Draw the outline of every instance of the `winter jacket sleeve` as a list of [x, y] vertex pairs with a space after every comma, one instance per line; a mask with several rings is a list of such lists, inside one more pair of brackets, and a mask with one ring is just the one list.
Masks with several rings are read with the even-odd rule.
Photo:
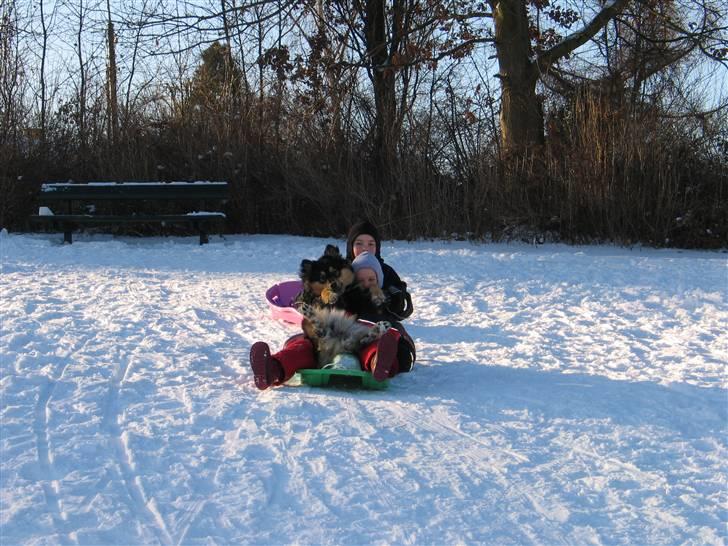
[[400, 320], [407, 318], [412, 315], [413, 309], [411, 297], [407, 290], [407, 284], [402, 281], [394, 269], [390, 266], [382, 262], [381, 264], [384, 272], [383, 290], [387, 298], [386, 311], [395, 317]]

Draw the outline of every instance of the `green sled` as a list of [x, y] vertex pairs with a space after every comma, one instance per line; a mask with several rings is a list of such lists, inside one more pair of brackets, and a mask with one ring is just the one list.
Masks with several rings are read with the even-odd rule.
[[318, 387], [363, 388], [363, 389], [382, 390], [387, 389], [389, 385], [389, 378], [380, 382], [375, 380], [372, 374], [369, 372], [358, 370], [334, 369], [304, 369], [297, 372], [302, 384]]

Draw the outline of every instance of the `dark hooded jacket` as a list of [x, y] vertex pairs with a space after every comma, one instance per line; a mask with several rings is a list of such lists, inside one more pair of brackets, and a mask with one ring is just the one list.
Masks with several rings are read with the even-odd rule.
[[383, 261], [381, 254], [381, 239], [378, 229], [371, 223], [367, 221], [361, 221], [352, 226], [348, 234], [346, 252], [348, 261], [354, 260], [353, 243], [358, 236], [365, 234], [372, 236], [376, 243], [376, 255], [381, 265], [383, 272], [383, 290], [387, 299], [385, 320], [398, 321], [409, 317], [413, 310], [411, 297], [407, 291], [407, 284], [402, 281], [394, 269]]

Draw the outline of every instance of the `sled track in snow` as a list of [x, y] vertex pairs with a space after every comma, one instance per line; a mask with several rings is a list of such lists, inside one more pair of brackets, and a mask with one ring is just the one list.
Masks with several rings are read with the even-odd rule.
[[[62, 538], [61, 543], [76, 543], [65, 529], [67, 525], [67, 517], [61, 506], [59, 498], [60, 486], [58, 481], [55, 477], [56, 473], [53, 464], [50, 446], [48, 421], [49, 405], [57, 380], [51, 377], [46, 377], [46, 383], [41, 386], [35, 410], [33, 429], [36, 440], [39, 477], [47, 506], [57, 532]], [[63, 371], [58, 375], [62, 376]]]
[[185, 542], [188, 532], [207, 505], [207, 501], [201, 501], [196, 502], [193, 508], [184, 515], [180, 522], [182, 528], [177, 539], [174, 543], [175, 546], [181, 546]]
[[[450, 436], [452, 445], [461, 444], [464, 440], [467, 444], [457, 449], [458, 455], [469, 462], [469, 469], [483, 476], [492, 475], [503, 496], [503, 502], [509, 506], [520, 505], [520, 511], [536, 512], [542, 514], [542, 524], [556, 532], [551, 536], [558, 536], [559, 517], [558, 513], [544, 509], [543, 496], [537, 490], [520, 480], [515, 483], [512, 474], [503, 468], [504, 460], [511, 460], [517, 464], [529, 462], [529, 458], [521, 454], [493, 443], [490, 444], [460, 429], [442, 416], [423, 407], [419, 407], [417, 419], [403, 412], [396, 412], [391, 415], [392, 422], [404, 421], [403, 426], [419, 431]], [[525, 542], [534, 543], [544, 542], [543, 529], [533, 529], [523, 525], [515, 525], [514, 529], [521, 533]], [[480, 455], [491, 453], [496, 457], [477, 457], [473, 450], [481, 449]], [[415, 436], [420, 436], [419, 432], [415, 432]], [[486, 449], [485, 454], [481, 448]]]
[[145, 493], [140, 478], [132, 466], [132, 453], [119, 424], [119, 392], [130, 367], [129, 357], [124, 357], [124, 361], [118, 365], [116, 372], [112, 377], [109, 383], [108, 398], [106, 402], [103, 425], [110, 438], [113, 453], [121, 475], [128, 497], [128, 504], [132, 514], [152, 532], [159, 543], [171, 546], [174, 542], [153, 499], [148, 499]]
[[[378, 491], [383, 505], [394, 508], [398, 505], [397, 501], [389, 492], [382, 479], [378, 473], [362, 473], [362, 477], [364, 477], [369, 485], [370, 491]], [[357, 416], [362, 414], [362, 412], [372, 412], [367, 406], [367, 402], [350, 398], [342, 398], [343, 410], [347, 416], [347, 420], [351, 423], [357, 423]], [[366, 423], [368, 426], [372, 421]]]

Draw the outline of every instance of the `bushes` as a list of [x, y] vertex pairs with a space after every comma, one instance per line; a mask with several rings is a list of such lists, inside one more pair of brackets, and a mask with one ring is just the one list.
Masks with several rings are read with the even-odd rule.
[[639, 242], [660, 246], [665, 245], [708, 247], [724, 246], [728, 242], [726, 230], [726, 160], [711, 152], [710, 145], [720, 137], [708, 133], [690, 117], [672, 118], [650, 108], [638, 111], [620, 104], [611, 104], [599, 96], [587, 95], [574, 99], [567, 114], [563, 112], [559, 131], [549, 139], [546, 154], [547, 168], [554, 195], [559, 195], [558, 204], [548, 211], [559, 219], [562, 235], [571, 240], [598, 238], [627, 244]]
[[[452, 236], [501, 240], [525, 234], [573, 242], [594, 241], [711, 248], [726, 246], [728, 221], [727, 166], [725, 135], [711, 134], [694, 119], [671, 120], [654, 111], [636, 112], [584, 95], [549, 116], [546, 146], [517, 161], [500, 160], [488, 140], [459, 151], [455, 170], [450, 151], [437, 156], [433, 149], [447, 150], [454, 128], [446, 124], [424, 137], [412, 129], [401, 144], [392, 180], [375, 180], [366, 142], [329, 138], [330, 128], [274, 101], [255, 104], [247, 110], [207, 112], [202, 116], [174, 108], [154, 118], [138, 113], [121, 129], [116, 146], [108, 147], [102, 129], [88, 131], [95, 139], [85, 144], [86, 156], [81, 158], [81, 144], [65, 122], [51, 125], [45, 147], [37, 140], [6, 148], [0, 174], [0, 223], [11, 229], [23, 229], [28, 214], [34, 210], [38, 183], [47, 179], [101, 180], [120, 179], [225, 179], [231, 183], [233, 195], [227, 209], [230, 232], [278, 232], [318, 235], [342, 235], [352, 220], [365, 216], [380, 224], [387, 236], [403, 238]], [[101, 109], [86, 117], [88, 128], [105, 126]], [[457, 127], [461, 140], [467, 131], [483, 131], [482, 126]]]

